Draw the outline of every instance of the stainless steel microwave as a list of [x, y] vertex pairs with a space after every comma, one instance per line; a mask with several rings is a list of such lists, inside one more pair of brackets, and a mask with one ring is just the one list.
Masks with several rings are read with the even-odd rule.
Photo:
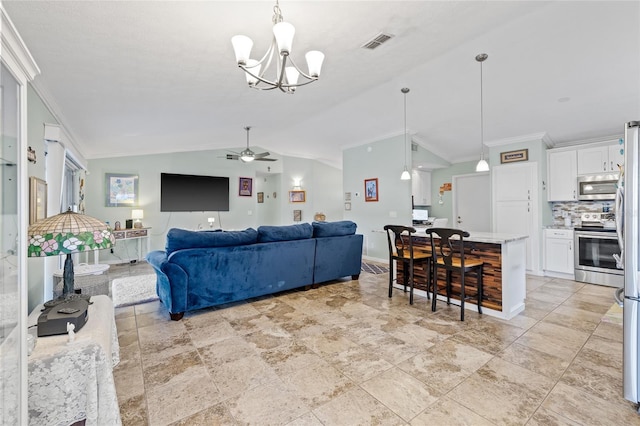
[[599, 174], [578, 176], [577, 180], [578, 190], [578, 200], [614, 200], [615, 198], [619, 176], [619, 173], [611, 173], [607, 174]]

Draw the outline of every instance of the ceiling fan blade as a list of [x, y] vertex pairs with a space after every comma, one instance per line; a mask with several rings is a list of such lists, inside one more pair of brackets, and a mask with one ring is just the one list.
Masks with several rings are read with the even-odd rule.
[[239, 155], [230, 154], [226, 154], [226, 159], [231, 160], [237, 160], [239, 159]]
[[255, 158], [255, 161], [277, 161], [277, 159], [267, 158]]
[[258, 153], [254, 154], [255, 159], [262, 158], [269, 156], [271, 154], [268, 152], [264, 152], [262, 153]]

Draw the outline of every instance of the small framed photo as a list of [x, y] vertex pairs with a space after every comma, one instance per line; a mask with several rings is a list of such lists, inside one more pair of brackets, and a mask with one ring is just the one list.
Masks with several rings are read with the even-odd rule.
[[138, 200], [138, 175], [131, 174], [127, 174], [105, 173], [106, 197], [106, 207], [128, 207], [137, 206]]
[[239, 177], [239, 196], [252, 196], [252, 178], [243, 177]]
[[294, 210], [293, 213], [293, 220], [296, 222], [300, 222], [302, 219], [302, 210]]
[[289, 191], [289, 202], [292, 203], [302, 203], [306, 202], [306, 192], [303, 190], [292, 190], [294, 191]]
[[370, 202], [374, 201], [377, 202], [379, 193], [378, 188], [378, 178], [372, 178], [370, 179], [365, 179], [364, 183], [365, 187], [365, 202]]
[[506, 152], [501, 152], [500, 157], [501, 164], [507, 163], [524, 161], [528, 161], [528, 149], [523, 149], [521, 150], [512, 151]]
[[258, 192], [257, 195], [257, 202], [260, 203], [264, 203], [264, 192]]
[[29, 225], [46, 218], [47, 204], [47, 183], [43, 180], [33, 176], [29, 178]]
[[351, 202], [345, 202], [344, 205], [345, 211], [350, 211], [351, 209]]

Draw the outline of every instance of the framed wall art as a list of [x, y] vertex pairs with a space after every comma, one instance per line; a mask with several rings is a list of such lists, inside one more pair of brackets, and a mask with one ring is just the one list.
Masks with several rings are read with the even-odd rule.
[[43, 180], [36, 177], [29, 177], [29, 225], [46, 218], [47, 204], [47, 183]]
[[264, 192], [258, 192], [257, 195], [257, 202], [260, 203], [264, 203]]
[[303, 190], [291, 190], [293, 191], [289, 191], [289, 202], [292, 203], [304, 203], [306, 200], [306, 192]]
[[370, 179], [365, 179], [364, 183], [365, 185], [365, 202], [370, 202], [374, 201], [377, 202], [379, 193], [378, 184], [378, 178], [372, 178]]
[[302, 210], [293, 210], [293, 220], [296, 222], [300, 222], [302, 219]]
[[127, 174], [105, 173], [105, 181], [106, 207], [130, 207], [137, 206], [138, 200], [138, 175]]
[[252, 178], [244, 177], [240, 177], [239, 180], [239, 196], [252, 196]]
[[528, 149], [523, 149], [521, 150], [512, 151], [506, 152], [501, 152], [500, 157], [501, 164], [508, 163], [524, 161], [528, 161]]

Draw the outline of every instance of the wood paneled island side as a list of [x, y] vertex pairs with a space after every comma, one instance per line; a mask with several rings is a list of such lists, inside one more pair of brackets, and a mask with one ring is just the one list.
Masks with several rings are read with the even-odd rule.
[[[472, 232], [469, 238], [465, 238], [465, 255], [472, 258], [478, 258], [484, 261], [483, 281], [484, 291], [482, 306], [485, 314], [509, 320], [524, 310], [526, 293], [526, 256], [525, 235], [477, 232]], [[424, 229], [416, 228], [418, 232], [414, 236], [414, 249], [431, 253], [429, 237], [424, 233]], [[446, 301], [445, 270], [438, 268], [438, 299]], [[452, 303], [459, 304], [460, 284], [460, 274], [452, 273]], [[426, 270], [415, 268], [416, 283], [414, 288], [426, 292]], [[477, 307], [473, 300], [467, 300], [465, 308], [477, 311]], [[403, 275], [402, 265], [397, 265], [397, 277], [401, 279]], [[476, 285], [475, 278], [470, 274], [466, 279], [472, 286]], [[473, 295], [468, 287], [467, 296]]]

